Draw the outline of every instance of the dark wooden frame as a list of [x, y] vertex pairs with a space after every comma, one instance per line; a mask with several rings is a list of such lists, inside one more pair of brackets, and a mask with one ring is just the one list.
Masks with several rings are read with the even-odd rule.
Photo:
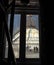
[[[21, 21], [21, 29], [20, 29], [21, 32], [20, 34], [21, 36], [20, 36], [20, 43], [24, 43], [24, 51], [23, 51], [23, 57], [21, 53], [22, 53], [22, 50], [20, 50], [20, 53], [21, 54], [19, 59], [16, 59], [17, 63], [27, 63], [28, 64], [28, 63], [31, 63], [31, 64], [34, 63], [34, 64], [40, 64], [40, 61], [41, 61], [41, 54], [43, 53], [41, 51], [42, 49], [41, 48], [42, 47], [42, 38], [41, 38], [41, 35], [42, 35], [42, 30], [41, 29], [42, 27], [41, 27], [41, 16], [39, 16], [39, 20], [40, 20], [39, 22], [39, 30], [40, 31], [39, 34], [40, 36], [39, 37], [40, 37], [40, 58], [39, 59], [25, 59], [25, 55], [24, 54], [25, 53], [25, 34], [24, 34], [26, 30], [26, 27], [23, 24], [26, 24], [26, 17], [25, 17], [26, 16], [26, 14], [33, 14], [35, 15], [37, 14], [40, 15], [40, 8], [39, 8], [39, 5], [38, 6], [35, 6], [34, 7], [32, 6], [32, 7], [29, 6], [19, 6], [19, 5], [15, 5], [15, 7], [16, 9], [15, 9], [15, 13], [14, 14], [21, 14], [22, 15], [22, 18], [24, 16], [25, 19], [25, 21], [22, 19], [22, 21]], [[10, 13], [11, 10], [11, 6], [10, 9], [9, 9], [8, 14]], [[20, 45], [21, 46], [21, 49], [23, 48], [22, 45]], [[21, 38], [22, 36], [24, 37], [24, 39], [23, 38]], [[23, 21], [23, 24], [22, 24], [22, 21]], [[22, 35], [22, 32], [23, 32], [23, 35]], [[18, 8], [16, 8], [17, 6]], [[25, 9], [23, 9], [25, 7]], [[30, 9], [30, 8], [32, 8]], [[23, 30], [23, 29], [25, 29]], [[24, 42], [23, 41], [24, 40]], [[24, 16], [25, 15], [25, 16]], [[24, 22], [25, 22], [25, 23]], [[23, 35], [24, 35], [24, 36]]]
[[[29, 14], [36, 15], [40, 15], [40, 12], [39, 5], [34, 6], [30, 7], [31, 6], [25, 6], [15, 5], [15, 13], [13, 14], [21, 14], [21, 19], [22, 19], [20, 23], [20, 49], [21, 47], [20, 52], [20, 58], [16, 58], [17, 64], [20, 63], [21, 65], [21, 63], [25, 64], [23, 63], [28, 64], [38, 64], [38, 65], [42, 62], [39, 61], [41, 61], [40, 58], [30, 58], [32, 59], [28, 58], [29, 59], [25, 58], [25, 55], [25, 39], [26, 27], [26, 15]], [[40, 31], [39, 29], [40, 32], [41, 28], [40, 26], [41, 26], [40, 20], [39, 23], [39, 27]], [[41, 33], [39, 32], [39, 35], [41, 39]], [[10, 14], [10, 10], [11, 11], [9, 8], [8, 14]], [[41, 45], [41, 40], [39, 40], [39, 41]], [[23, 45], [22, 43], [23, 43], [24, 43]], [[23, 8], [24, 8], [24, 9], [23, 10]], [[40, 17], [39, 16], [39, 18], [40, 18]], [[22, 39], [22, 37], [23, 37], [23, 38]], [[40, 46], [39, 45], [39, 47], [40, 47]], [[23, 49], [22, 50], [22, 48], [23, 48]], [[23, 53], [22, 54], [22, 52], [23, 52]], [[23, 40], [24, 40], [24, 41], [23, 41]]]

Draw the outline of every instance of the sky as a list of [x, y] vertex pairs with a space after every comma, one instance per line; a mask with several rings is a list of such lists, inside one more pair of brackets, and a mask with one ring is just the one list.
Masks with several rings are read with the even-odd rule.
[[[13, 32], [16, 32], [20, 27], [20, 19], [21, 15], [19, 14], [15, 14], [14, 17], [14, 27]], [[39, 18], [38, 20], [38, 15], [32, 15], [32, 18], [34, 21], [37, 29], [39, 29], [39, 20], [38, 22]], [[10, 20], [10, 13], [8, 16], [8, 26], [9, 28]]]

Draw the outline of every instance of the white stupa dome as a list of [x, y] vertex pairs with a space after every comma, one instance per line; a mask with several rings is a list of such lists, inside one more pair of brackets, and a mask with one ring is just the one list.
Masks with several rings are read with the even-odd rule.
[[[30, 46], [30, 49], [34, 49], [34, 47], [37, 47], [39, 51], [39, 30], [36, 28], [35, 23], [30, 17], [33, 17], [28, 15], [27, 21], [26, 24], [26, 47], [29, 46]], [[19, 30], [14, 34], [13, 39], [13, 44], [18, 44], [18, 48], [19, 47], [20, 41], [19, 43], [20, 39], [20, 30]], [[15, 53], [16, 53], [16, 52], [15, 51]]]

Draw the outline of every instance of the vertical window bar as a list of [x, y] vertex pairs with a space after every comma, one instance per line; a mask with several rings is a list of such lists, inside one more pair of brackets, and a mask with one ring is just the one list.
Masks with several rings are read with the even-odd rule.
[[13, 28], [14, 20], [14, 16], [15, 4], [15, 0], [13, 0], [12, 5], [11, 12], [10, 23], [10, 31], [11, 39], [12, 41], [13, 33]]
[[23, 62], [25, 59], [25, 44], [26, 36], [25, 38], [26, 34], [26, 15], [27, 14], [23, 13], [21, 15], [21, 21], [20, 25], [21, 23], [20, 28], [20, 56], [19, 56], [21, 61]]
[[[10, 24], [10, 37], [12, 43], [13, 31], [13, 26], [14, 20], [14, 16], [15, 4], [15, 0], [13, 0], [12, 3], [11, 13]], [[12, 48], [12, 52], [9, 44], [8, 49], [8, 59], [9, 63], [13, 60], [12, 64], [13, 62], [13, 65], [16, 65], [15, 59], [16, 60], [14, 55], [14, 51], [12, 54], [13, 48]], [[13, 56], [11, 57], [10, 52]], [[10, 45], [12, 46], [12, 44]], [[12, 58], [12, 60], [10, 59]]]
[[5, 19], [4, 21], [4, 25], [7, 38], [8, 42], [9, 50], [10, 50], [8, 60], [9, 65], [10, 64], [12, 60], [13, 65], [16, 65], [15, 59], [12, 46], [12, 42], [10, 36], [8, 29], [7, 23]]
[[[3, 42], [4, 38], [3, 39], [4, 34], [4, 30], [3, 32], [4, 28], [3, 22], [0, 18], [0, 27], [1, 25], [0, 30], [0, 59], [4, 58], [3, 57], [3, 44], [4, 46]], [[2, 18], [2, 17], [1, 16], [1, 18]]]

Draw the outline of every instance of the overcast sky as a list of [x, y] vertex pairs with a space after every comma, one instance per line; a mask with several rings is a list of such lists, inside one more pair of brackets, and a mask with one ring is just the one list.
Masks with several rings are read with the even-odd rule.
[[[14, 31], [12, 32], [16, 32], [20, 27], [20, 19], [21, 15], [19, 14], [15, 14], [14, 17]], [[33, 19], [36, 25], [36, 28], [39, 29], [39, 20], [38, 22], [39, 18], [38, 20], [38, 15], [32, 15], [32, 19]], [[10, 14], [8, 17], [8, 26], [10, 22]]]

